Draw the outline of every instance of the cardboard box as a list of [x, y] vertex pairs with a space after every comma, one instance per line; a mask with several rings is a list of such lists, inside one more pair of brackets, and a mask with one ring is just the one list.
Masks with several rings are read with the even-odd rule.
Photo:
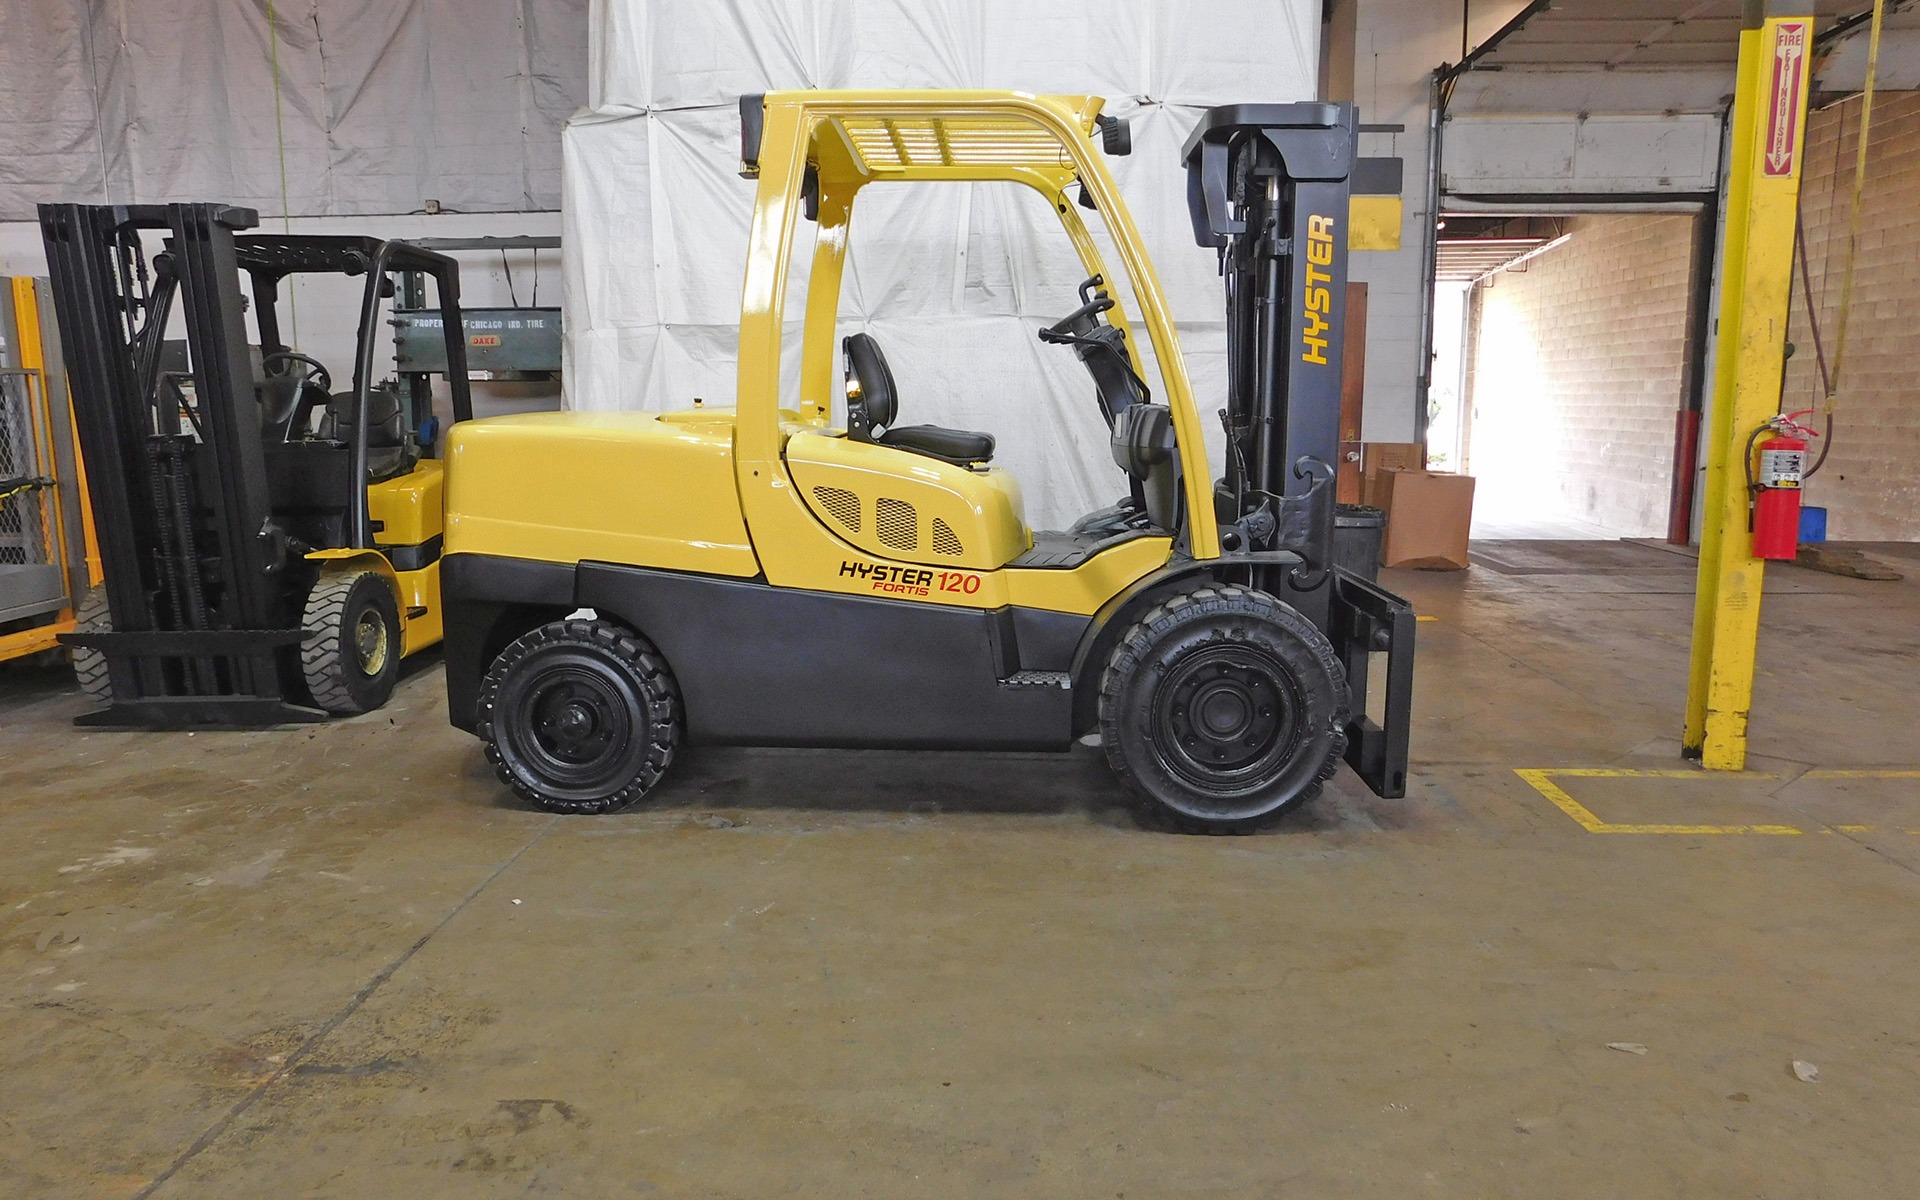
[[1382, 470], [1379, 480], [1380, 506], [1388, 515], [1381, 562], [1383, 566], [1426, 569], [1461, 570], [1469, 566], [1468, 549], [1475, 480], [1470, 476], [1420, 470]]
[[1362, 494], [1361, 503], [1372, 507], [1385, 508], [1385, 504], [1381, 503], [1380, 476], [1387, 470], [1425, 470], [1427, 453], [1424, 443], [1367, 443], [1364, 448]]

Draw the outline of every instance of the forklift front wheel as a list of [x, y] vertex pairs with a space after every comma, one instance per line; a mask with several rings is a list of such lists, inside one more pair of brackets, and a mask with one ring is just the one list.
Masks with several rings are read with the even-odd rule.
[[401, 653], [401, 636], [397, 603], [391, 586], [380, 573], [370, 570], [323, 573], [310, 590], [304, 607], [301, 661], [303, 676], [316, 706], [334, 715], [350, 715], [376, 710], [388, 701], [397, 678]]
[[1099, 706], [1102, 741], [1114, 772], [1176, 827], [1196, 832], [1227, 833], [1249, 831], [1312, 799], [1337, 769], [1345, 748], [1350, 699], [1343, 669], [1330, 642], [1301, 613], [1264, 592], [1215, 584], [1171, 597], [1147, 613], [1119, 642], [1102, 677]]
[[477, 729], [498, 776], [523, 800], [547, 811], [573, 814], [610, 813], [637, 801], [659, 781], [673, 760], [680, 738], [680, 698], [671, 671], [653, 646], [634, 633], [602, 620], [569, 619], [545, 624], [508, 645], [493, 662], [479, 690]]

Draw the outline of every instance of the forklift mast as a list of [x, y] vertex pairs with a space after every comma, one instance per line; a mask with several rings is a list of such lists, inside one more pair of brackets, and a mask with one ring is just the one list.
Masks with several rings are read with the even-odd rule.
[[[98, 647], [115, 659], [115, 701], [164, 711], [191, 708], [186, 720], [231, 719], [238, 707], [257, 723], [312, 719], [283, 698], [277, 656], [300, 639], [299, 629], [273, 628], [274, 574], [285, 567], [285, 547], [271, 537], [267, 481], [232, 235], [258, 221], [250, 210], [213, 205], [126, 206], [42, 205], [41, 216], [62, 334], [69, 357], [75, 416], [89, 477], [115, 645]], [[200, 413], [195, 439], [181, 430], [179, 404], [154, 402], [160, 350], [175, 291], [151, 276], [138, 238], [144, 229], [168, 229], [173, 243], [172, 275], [182, 298]], [[222, 482], [212, 495], [195, 486], [195, 459], [203, 457]]]
[[1262, 566], [1255, 584], [1285, 599], [1324, 629], [1327, 622], [1341, 385], [1349, 180], [1355, 158], [1356, 130], [1351, 106], [1336, 104], [1228, 105], [1208, 110], [1186, 144], [1189, 208], [1197, 242], [1218, 250], [1225, 283], [1228, 365], [1226, 476], [1217, 496], [1221, 523], [1242, 523], [1256, 548], [1294, 551], [1306, 559], [1306, 571]]
[[1326, 633], [1344, 662], [1352, 695], [1365, 698], [1374, 655], [1387, 657], [1384, 721], [1357, 712], [1349, 729], [1348, 763], [1380, 796], [1403, 796], [1409, 746], [1415, 617], [1407, 602], [1335, 563], [1336, 503], [1350, 193], [1358, 130], [1352, 105], [1310, 102], [1219, 106], [1208, 110], [1184, 146], [1190, 216], [1197, 243], [1218, 250], [1225, 287], [1228, 365], [1226, 473], [1215, 492], [1224, 549], [1233, 541], [1249, 551], [1248, 583], [1285, 600]]
[[[457, 264], [441, 255], [371, 238], [235, 236], [259, 223], [254, 210], [215, 204], [97, 205], [41, 204], [40, 216], [99, 542], [112, 630], [64, 635], [62, 641], [100, 651], [109, 665], [113, 704], [79, 722], [110, 725], [269, 724], [320, 719], [323, 713], [294, 704], [307, 550], [276, 514], [245, 318], [242, 271], [252, 278], [263, 353], [284, 351], [272, 297], [283, 277], [305, 270], [367, 276], [353, 384], [356, 399], [343, 507], [346, 546], [373, 546], [367, 511], [368, 410], [382, 281], [389, 268], [433, 273], [450, 328], [459, 328]], [[192, 399], [188, 404], [181, 372], [163, 370], [164, 342], [177, 295], [186, 335]], [[454, 339], [449, 375], [457, 418], [470, 416], [463, 343]], [[148, 263], [142, 232], [165, 232], [168, 249]]]

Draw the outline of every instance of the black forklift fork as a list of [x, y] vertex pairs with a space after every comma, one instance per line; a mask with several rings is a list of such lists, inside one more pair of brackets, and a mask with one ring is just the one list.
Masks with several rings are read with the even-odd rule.
[[[1393, 799], [1405, 795], [1410, 729], [1415, 617], [1409, 604], [1366, 578], [1336, 566], [1337, 513], [1334, 498], [1342, 382], [1350, 184], [1358, 142], [1353, 107], [1346, 103], [1224, 105], [1207, 111], [1185, 145], [1189, 210], [1197, 243], [1218, 249], [1226, 294], [1228, 378], [1226, 473], [1215, 493], [1224, 549], [1251, 551], [1250, 582], [1300, 610], [1329, 640], [1344, 665], [1352, 700], [1346, 762], [1376, 794]], [[1377, 653], [1386, 657], [1382, 718], [1369, 717], [1370, 668]], [[1279, 563], [1272, 552], [1293, 552], [1298, 564]]]

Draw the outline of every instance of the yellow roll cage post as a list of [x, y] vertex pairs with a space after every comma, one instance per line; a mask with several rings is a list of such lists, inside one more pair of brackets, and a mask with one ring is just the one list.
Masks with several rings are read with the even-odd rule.
[[[851, 212], [859, 188], [876, 181], [1012, 182], [1032, 187], [1052, 206], [1089, 275], [1108, 276], [1096, 245], [1067, 193], [1079, 181], [1106, 218], [1153, 344], [1183, 463], [1191, 555], [1200, 560], [1220, 557], [1202, 426], [1160, 283], [1113, 178], [1090, 141], [1103, 102], [1097, 97], [1039, 96], [1000, 92], [809, 92], [766, 93], [764, 127], [754, 162], [759, 182], [749, 239], [741, 318], [735, 468], [748, 525], [778, 538], [815, 521], [797, 497], [782, 456], [779, 374], [786, 295], [804, 188], [815, 192], [819, 227], [808, 285], [801, 376], [801, 418], [820, 426], [829, 420], [835, 350], [835, 327]], [[1125, 334], [1135, 361], [1142, 361], [1118, 294], [1107, 318]], [[762, 564], [771, 583], [800, 582], [763, 553]]]
[[1749, 436], [1777, 413], [1782, 377], [1812, 49], [1813, 17], [1767, 18], [1760, 27], [1743, 30], [1731, 131], [1716, 369], [1683, 752], [1712, 770], [1744, 769], [1765, 565], [1752, 555], [1749, 531], [1751, 496], [1747, 487]]

